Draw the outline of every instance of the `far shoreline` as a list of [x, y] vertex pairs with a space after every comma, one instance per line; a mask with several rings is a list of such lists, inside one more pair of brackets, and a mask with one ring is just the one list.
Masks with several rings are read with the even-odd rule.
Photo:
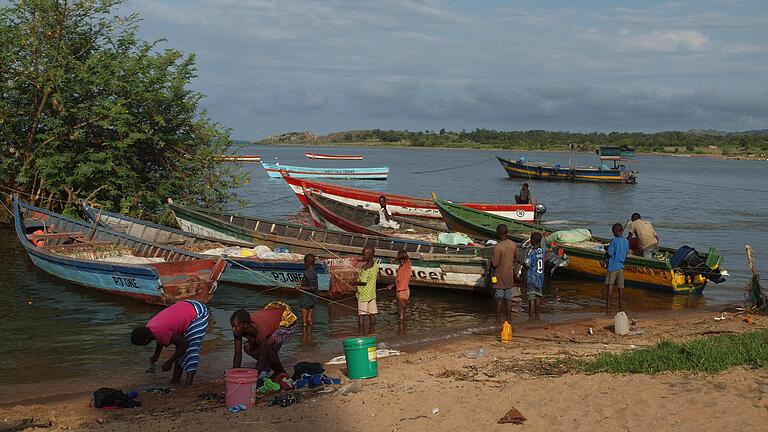
[[[417, 146], [401, 144], [388, 144], [384, 145], [380, 142], [332, 142], [302, 143], [290, 143], [284, 142], [276, 143], [250, 142], [242, 146], [267, 146], [290, 147], [320, 147], [324, 148], [331, 147], [366, 148], [397, 149], [451, 150], [467, 151], [512, 152], [539, 153], [570, 153], [569, 149], [525, 149], [490, 147], [460, 147], [438, 146]], [[768, 155], [726, 155], [711, 153], [698, 153], [686, 151], [681, 151], [676, 153], [668, 152], [650, 152], [639, 150], [635, 150], [636, 154], [643, 155], [674, 157], [682, 157], [703, 158], [715, 160], [768, 161]], [[594, 154], [591, 152], [577, 151], [576, 154]]]

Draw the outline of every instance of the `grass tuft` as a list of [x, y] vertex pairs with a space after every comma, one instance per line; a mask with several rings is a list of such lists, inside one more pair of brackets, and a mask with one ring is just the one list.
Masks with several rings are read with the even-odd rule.
[[618, 354], [601, 354], [593, 360], [585, 362], [581, 366], [585, 372], [634, 373], [653, 374], [671, 371], [684, 371], [708, 373], [717, 373], [736, 366], [750, 366], [754, 368], [768, 368], [768, 331], [758, 331], [736, 335], [721, 335], [702, 338], [683, 343], [679, 343], [663, 340], [656, 347], [630, 351]]

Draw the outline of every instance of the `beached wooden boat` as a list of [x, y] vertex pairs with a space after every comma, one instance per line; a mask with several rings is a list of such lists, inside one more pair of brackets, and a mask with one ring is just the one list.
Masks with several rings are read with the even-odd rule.
[[255, 155], [222, 155], [217, 157], [218, 160], [229, 162], [239, 162], [254, 163], [258, 163], [262, 161], [261, 156]]
[[293, 177], [306, 179], [307, 178], [342, 179], [367, 180], [386, 180], [389, 172], [389, 167], [350, 168], [331, 168], [307, 167], [283, 165], [278, 163], [271, 163], [261, 162], [262, 165], [270, 177], [277, 178], [281, 178], [281, 172], [285, 172]]
[[[286, 173], [283, 177], [304, 206], [308, 206], [303, 193], [303, 187], [316, 191], [322, 192], [323, 196], [330, 199], [375, 212], [379, 210], [379, 198], [382, 196], [386, 197], [388, 209], [392, 215], [431, 218], [438, 219], [442, 216], [432, 200], [354, 188], [328, 183], [297, 178]], [[510, 218], [530, 222], [538, 219], [539, 215], [545, 211], [545, 207], [532, 204], [497, 204], [475, 203], [464, 203], [461, 204], [482, 211], [491, 213]]]
[[[391, 236], [398, 237], [413, 234], [431, 234], [436, 235], [448, 231], [448, 227], [441, 221], [432, 220], [421, 218], [411, 218], [400, 216], [391, 216], [400, 226], [398, 230], [387, 229], [377, 225], [379, 217], [378, 213], [358, 206], [354, 206], [325, 197], [321, 191], [306, 189], [304, 192], [313, 220], [318, 227], [359, 233], [363, 234]], [[337, 224], [332, 221], [337, 218], [342, 219]]]
[[199, 255], [175, 248], [146, 241], [103, 227], [70, 218], [21, 202], [14, 196], [13, 207], [16, 230], [19, 240], [36, 266], [47, 273], [70, 282], [113, 294], [138, 300], [150, 304], [169, 305], [181, 300], [190, 299], [207, 302], [213, 297], [219, 279], [227, 264], [223, 259], [202, 259]]
[[[637, 171], [633, 168], [634, 162], [634, 150], [626, 147], [606, 147], [599, 150], [601, 166], [585, 166], [552, 164], [544, 162], [529, 162], [523, 157], [513, 160], [496, 156], [510, 178], [518, 178], [530, 180], [574, 181], [635, 184], [637, 177]], [[607, 165], [606, 162], [612, 162], [612, 166]]]
[[[115, 213], [96, 209], [84, 203], [83, 209], [90, 220], [106, 226], [114, 230], [154, 243], [167, 245], [201, 254], [209, 250], [237, 247], [251, 249], [254, 245], [248, 242], [207, 237], [160, 225]], [[227, 258], [231, 263], [221, 276], [220, 281], [262, 287], [278, 287], [295, 292], [295, 284], [302, 280], [305, 268], [302, 257], [293, 259], [270, 259], [254, 257], [243, 257], [230, 254]], [[347, 292], [351, 282], [349, 272], [332, 264], [330, 265], [323, 260], [318, 260], [314, 268], [318, 278], [318, 291], [336, 298]]]
[[323, 160], [362, 160], [364, 157], [361, 155], [334, 155], [314, 153], [306, 152], [304, 156], [310, 159]]
[[381, 283], [393, 282], [397, 266], [393, 260], [400, 249], [408, 251], [412, 261], [412, 286], [447, 288], [469, 291], [482, 290], [486, 287], [486, 270], [487, 260], [481, 257], [481, 249], [467, 246], [452, 246], [414, 240], [370, 236], [353, 233], [327, 230], [319, 228], [205, 209], [183, 207], [169, 204], [182, 230], [210, 237], [266, 245], [270, 247], [284, 247], [295, 253], [311, 253], [330, 260], [343, 260], [350, 256], [359, 256], [364, 247], [371, 246], [376, 249], [376, 257], [380, 267]]
[[[719, 283], [724, 280], [725, 271], [720, 269], [722, 258], [715, 254], [714, 248], [710, 248], [707, 254], [702, 254], [686, 246], [677, 249], [663, 248], [659, 249], [668, 259], [649, 259], [632, 255], [628, 256], [625, 262], [625, 285], [635, 287], [663, 291], [676, 294], [701, 293], [708, 281]], [[496, 238], [495, 228], [502, 223], [507, 224], [510, 229], [509, 237], [517, 241], [524, 241], [530, 237], [528, 233], [513, 228], [518, 222], [506, 218], [484, 214], [480, 214], [472, 209], [439, 200], [435, 201], [450, 228], [475, 236], [487, 238]], [[590, 241], [573, 244], [559, 244], [553, 247], [560, 248], [568, 255], [569, 264], [560, 271], [603, 281], [607, 274], [604, 247], [610, 241], [604, 238], [594, 237]], [[546, 235], [548, 230], [545, 226], [538, 226], [538, 230]]]

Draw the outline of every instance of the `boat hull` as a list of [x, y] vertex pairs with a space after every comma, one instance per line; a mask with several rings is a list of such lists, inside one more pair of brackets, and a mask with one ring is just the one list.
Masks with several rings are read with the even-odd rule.
[[[247, 257], [237, 257], [229, 256], [228, 259], [231, 263], [223, 273], [220, 280], [225, 282], [263, 287], [279, 287], [293, 290], [297, 282], [302, 281], [305, 268], [302, 260], [259, 260]], [[120, 232], [160, 244], [193, 245], [220, 242], [227, 246], [253, 247], [251, 244], [243, 241], [227, 240], [200, 235], [196, 236], [187, 232], [167, 227], [109, 212], [99, 212], [85, 204], [84, 209], [88, 217], [92, 222], [98, 220], [102, 224]], [[316, 262], [315, 271], [318, 277], [318, 289], [321, 293], [330, 291], [331, 279], [328, 266], [323, 262]]]
[[[668, 261], [650, 259], [634, 256], [628, 256], [625, 265], [625, 286], [654, 290], [675, 294], [701, 293], [708, 280], [699, 274], [686, 275], [678, 269], [673, 269]], [[441, 205], [440, 201], [436, 200], [449, 227], [455, 230], [480, 238], [496, 238], [496, 225], [504, 223], [511, 227], [515, 222], [501, 218], [491, 218], [486, 215], [481, 215], [482, 219], [474, 221], [472, 219], [475, 214], [471, 209], [463, 209], [457, 204]], [[607, 273], [604, 251], [563, 244], [554, 246], [554, 249], [562, 249], [568, 257], [568, 265], [558, 270], [572, 275], [591, 279], [604, 280]], [[530, 235], [510, 230], [509, 237], [518, 242], [525, 241]], [[540, 225], [538, 230], [544, 234], [548, 229]], [[595, 239], [602, 241], [608, 242], [603, 239]]]
[[305, 153], [305, 157], [310, 159], [321, 160], [362, 160], [364, 156], [360, 155], [334, 155], [311, 153]]
[[[397, 216], [406, 216], [438, 219], [441, 218], [440, 212], [431, 200], [384, 193], [360, 189], [351, 188], [328, 183], [298, 179], [291, 176], [283, 176], [286, 181], [302, 204], [308, 207], [303, 191], [303, 187], [322, 192], [323, 196], [348, 205], [359, 207], [376, 213], [380, 208], [378, 201], [380, 196], [385, 196], [387, 200], [387, 207], [391, 214]], [[536, 212], [535, 205], [531, 204], [516, 205], [506, 204], [464, 203], [463, 205], [500, 216], [522, 221], [533, 222], [536, 218]]]
[[573, 168], [552, 166], [548, 164], [512, 161], [497, 156], [497, 158], [510, 178], [518, 178], [532, 180], [571, 181], [588, 182], [611, 183], [621, 184], [624, 183], [635, 183], [635, 178], [630, 171], [626, 170], [612, 169], [603, 170], [596, 167], [577, 167]]
[[[63, 280], [100, 291], [157, 305], [169, 305], [181, 300], [192, 299], [207, 303], [213, 296], [217, 283], [226, 265], [222, 260], [199, 259], [193, 254], [136, 239], [101, 227], [95, 229], [90, 225], [43, 209], [21, 204], [14, 198], [14, 213], [17, 236], [32, 262], [41, 270]], [[35, 245], [27, 238], [24, 225], [25, 217], [36, 219], [61, 232], [87, 234], [95, 241], [122, 246], [144, 254], [138, 256], [161, 257], [168, 261], [149, 264], [127, 264], [91, 259], [76, 258], [62, 254], [48, 248]], [[60, 243], [60, 248], [66, 248], [68, 244]]]
[[[295, 253], [312, 253], [330, 262], [352, 256], [359, 256], [364, 245], [373, 245], [376, 249], [376, 258], [381, 264], [381, 283], [393, 283], [397, 264], [392, 262], [400, 248], [409, 249], [420, 243], [393, 239], [367, 237], [356, 234], [329, 231], [317, 232], [322, 241], [313, 241], [312, 227], [298, 228], [303, 231], [295, 237], [288, 237], [269, 233], [259, 232], [259, 228], [250, 230], [176, 206], [172, 206], [176, 218], [183, 230], [207, 236], [238, 241], [250, 241], [256, 244], [263, 244], [273, 247], [286, 247]], [[486, 260], [475, 255], [480, 251], [473, 248], [458, 248], [462, 252], [431, 254], [410, 251], [414, 274], [410, 285], [420, 287], [443, 288], [465, 291], [475, 291], [485, 289]], [[360, 242], [367, 239], [367, 243]]]
[[357, 168], [321, 168], [292, 166], [262, 162], [262, 165], [265, 169], [268, 175], [273, 178], [282, 178], [281, 170], [293, 177], [305, 179], [321, 178], [328, 179], [344, 179], [367, 180], [384, 180], [388, 179], [389, 167]]

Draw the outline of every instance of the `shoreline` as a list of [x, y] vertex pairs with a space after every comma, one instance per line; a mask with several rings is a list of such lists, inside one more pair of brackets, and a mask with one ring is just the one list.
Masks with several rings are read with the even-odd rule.
[[[571, 152], [567, 148], [559, 149], [535, 149], [535, 150], [524, 148], [519, 149], [513, 148], [481, 147], [460, 147], [438, 146], [417, 146], [401, 144], [384, 144], [381, 142], [355, 142], [351, 143], [339, 142], [317, 143], [266, 143], [250, 142], [242, 146], [263, 146], [306, 147], [333, 147], [399, 149], [449, 150], [506, 152], [547, 153], [567, 153]], [[635, 149], [636, 155], [644, 155], [674, 157], [688, 157], [703, 158], [715, 160], [734, 160], [757, 161], [768, 161], [768, 157], [757, 155], [752, 156], [748, 155], [730, 155], [697, 153], [682, 151], [677, 153], [667, 152], [662, 152], [642, 151]], [[586, 152], [582, 151], [575, 153], [582, 154], [593, 154], [593, 152]]]
[[[514, 405], [529, 419], [526, 425], [554, 430], [593, 430], [598, 423], [607, 430], [617, 430], [605, 414], [611, 410], [619, 410], [621, 419], [634, 430], [647, 420], [642, 413], [672, 410], [679, 395], [674, 389], [682, 384], [688, 391], [697, 388], [680, 420], [710, 426], [715, 417], [738, 408], [751, 407], [738, 397], [756, 399], [759, 406], [747, 416], [731, 416], [729, 425], [753, 428], [752, 421], [768, 421], [768, 398], [762, 403], [763, 392], [749, 393], [737, 383], [759, 385], [759, 381], [768, 379], [768, 371], [761, 369], [734, 368], [720, 374], [666, 373], [655, 375], [631, 375], [585, 374], [560, 366], [557, 359], [589, 359], [600, 353], [617, 352], [652, 346], [662, 340], [684, 341], [715, 334], [740, 333], [768, 328], [768, 317], [756, 316], [748, 324], [735, 312], [725, 313], [726, 320], [713, 321], [721, 312], [700, 310], [629, 313], [631, 319], [637, 320], [637, 335], [620, 337], [611, 332], [613, 310], [606, 316], [561, 323], [515, 321], [513, 342], [501, 345], [495, 331], [484, 331], [421, 345], [408, 346], [403, 355], [379, 359], [379, 377], [361, 381], [361, 393], [342, 396], [334, 392], [303, 391], [301, 402], [288, 408], [266, 407], [263, 400], [245, 413], [229, 414], [220, 402], [200, 399], [202, 393], [221, 393], [225, 387], [221, 379], [198, 383], [188, 388], [176, 388], [169, 396], [141, 393], [142, 408], [107, 411], [87, 407], [91, 392], [76, 392], [2, 403], [0, 413], [5, 420], [35, 417], [50, 419], [53, 423], [51, 430], [85, 429], [114, 431], [187, 429], [200, 430], [224, 426], [224, 430], [271, 430], [276, 424], [292, 422], [295, 430], [334, 431], [361, 430], [461, 430], [483, 424], [491, 430], [507, 430], [508, 425], [497, 425], [495, 421]], [[343, 384], [348, 382], [341, 366], [325, 365], [328, 375], [342, 378]], [[702, 396], [711, 394], [722, 407], [707, 415], [712, 400]], [[167, 387], [166, 376], [156, 374], [153, 385]], [[485, 355], [475, 360], [464, 354], [483, 348]], [[563, 416], [567, 416], [569, 423], [545, 423]], [[671, 423], [659, 430], [680, 430]], [[601, 397], [584, 398], [597, 389]], [[111, 384], [93, 383], [93, 389]], [[632, 401], [635, 409], [623, 410]], [[5, 393], [14, 393], [9, 385]], [[436, 407], [439, 415], [431, 414]], [[253, 427], [263, 423], [264, 428]]]

